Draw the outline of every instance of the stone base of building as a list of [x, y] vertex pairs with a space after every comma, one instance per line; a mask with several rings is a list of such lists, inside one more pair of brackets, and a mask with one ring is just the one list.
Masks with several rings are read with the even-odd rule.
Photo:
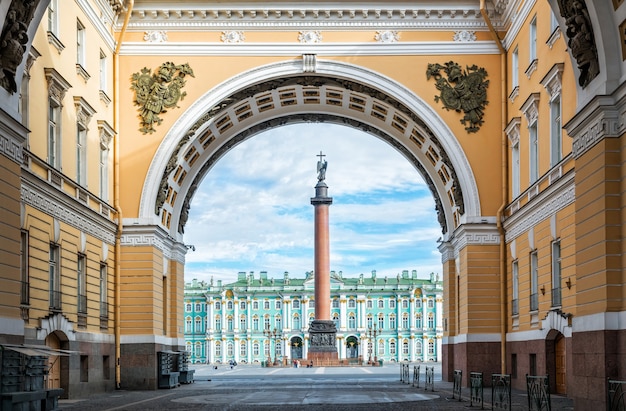
[[454, 370], [459, 369], [463, 371], [463, 379], [462, 386], [470, 386], [470, 372], [483, 372], [483, 378], [484, 386], [491, 386], [491, 374], [496, 374], [501, 372], [500, 356], [500, 342], [465, 342], [456, 344], [443, 344], [442, 347], [443, 354], [442, 359], [442, 381], [453, 381], [454, 375]]
[[155, 390], [161, 387], [163, 378], [159, 373], [159, 352], [170, 352], [174, 351], [179, 352], [183, 351], [185, 347], [178, 347], [169, 345], [152, 343], [139, 343], [135, 344], [121, 344], [120, 388], [128, 390]]

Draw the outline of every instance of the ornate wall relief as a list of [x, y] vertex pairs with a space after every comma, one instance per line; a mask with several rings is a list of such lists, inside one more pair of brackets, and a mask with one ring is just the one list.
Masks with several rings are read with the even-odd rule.
[[7, 13], [0, 37], [0, 86], [12, 93], [17, 92], [16, 75], [17, 68], [21, 63], [29, 41], [28, 34], [28, 27], [33, 17], [34, 12], [39, 2], [35, 0], [24, 0], [22, 1], [13, 1]]
[[135, 105], [140, 106], [139, 111], [142, 119], [140, 130], [145, 134], [155, 132], [154, 123], [160, 124], [162, 120], [159, 115], [166, 112], [168, 108], [178, 107], [177, 103], [185, 97], [186, 93], [182, 89], [186, 83], [185, 77], [188, 75], [194, 77], [193, 71], [187, 63], [180, 65], [176, 65], [171, 62], [166, 62], [159, 67], [154, 74], [150, 69], [144, 67], [141, 71], [132, 75], [131, 89], [135, 90]]
[[[437, 63], [433, 64], [429, 64], [426, 73], [427, 79], [434, 78], [436, 82], [436, 88], [440, 91], [440, 95], [435, 97], [435, 102], [441, 101], [446, 109], [465, 113], [461, 121], [468, 133], [477, 132], [482, 124], [483, 120], [484, 108], [488, 102], [486, 98], [489, 80], [485, 80], [487, 73], [484, 68], [480, 68], [475, 65], [466, 67], [464, 71], [460, 65], [451, 61], [441, 65]], [[441, 73], [442, 69], [447, 76], [447, 80]]]

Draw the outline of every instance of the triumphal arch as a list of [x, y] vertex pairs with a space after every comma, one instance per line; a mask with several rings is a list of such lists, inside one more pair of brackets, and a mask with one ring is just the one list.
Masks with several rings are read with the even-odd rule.
[[263, 131], [291, 123], [330, 122], [361, 130], [387, 142], [421, 173], [433, 196], [441, 229], [439, 241], [444, 282], [443, 379], [450, 380], [455, 370], [510, 374], [514, 388], [525, 388], [524, 374], [550, 375], [551, 391], [574, 397], [581, 409], [605, 400], [607, 378], [624, 379], [626, 325], [624, 255], [624, 42], [626, 7], [622, 2], [501, 0], [416, 2], [334, 1], [305, 2], [108, 0], [16, 0], [1, 3], [0, 61], [1, 210], [0, 253], [0, 344], [40, 344], [66, 351], [51, 381], [72, 397], [119, 387], [134, 389], [157, 388], [160, 352], [184, 350], [182, 324], [186, 224], [194, 192], [215, 163], [236, 144]]

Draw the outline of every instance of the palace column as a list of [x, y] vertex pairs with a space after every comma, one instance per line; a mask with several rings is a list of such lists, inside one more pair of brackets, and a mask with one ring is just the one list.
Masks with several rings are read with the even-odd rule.
[[308, 359], [313, 360], [317, 365], [326, 364], [337, 361], [338, 357], [336, 342], [336, 328], [334, 323], [330, 318], [330, 293], [329, 208], [332, 203], [332, 198], [327, 195], [328, 187], [325, 182], [327, 162], [323, 159], [324, 155], [320, 152], [320, 159], [317, 164], [318, 176], [318, 182], [315, 188], [316, 197], [310, 199], [314, 209], [314, 287], [315, 319], [311, 324], [309, 331], [310, 337], [310, 343]]

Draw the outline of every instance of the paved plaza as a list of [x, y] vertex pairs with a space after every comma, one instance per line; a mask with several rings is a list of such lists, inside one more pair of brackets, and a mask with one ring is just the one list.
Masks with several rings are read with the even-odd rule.
[[[216, 369], [207, 365], [194, 365], [196, 382], [171, 389], [163, 389], [156, 391], [130, 391], [120, 390], [82, 400], [61, 400], [59, 405], [62, 410], [99, 411], [136, 410], [307, 410], [466, 410], [470, 407], [468, 387], [462, 389], [462, 401], [452, 397], [452, 382], [441, 382], [441, 364], [435, 364], [435, 378], [434, 391], [424, 389], [424, 376], [423, 365], [420, 388], [400, 382], [400, 367], [397, 363], [378, 367], [263, 368], [257, 365], [239, 365], [231, 368], [227, 365], [221, 365]], [[572, 400], [558, 396], [552, 396], [552, 410], [574, 410]], [[527, 398], [523, 392], [513, 392], [512, 410], [528, 410]], [[491, 409], [491, 388], [484, 388], [484, 409]]]

